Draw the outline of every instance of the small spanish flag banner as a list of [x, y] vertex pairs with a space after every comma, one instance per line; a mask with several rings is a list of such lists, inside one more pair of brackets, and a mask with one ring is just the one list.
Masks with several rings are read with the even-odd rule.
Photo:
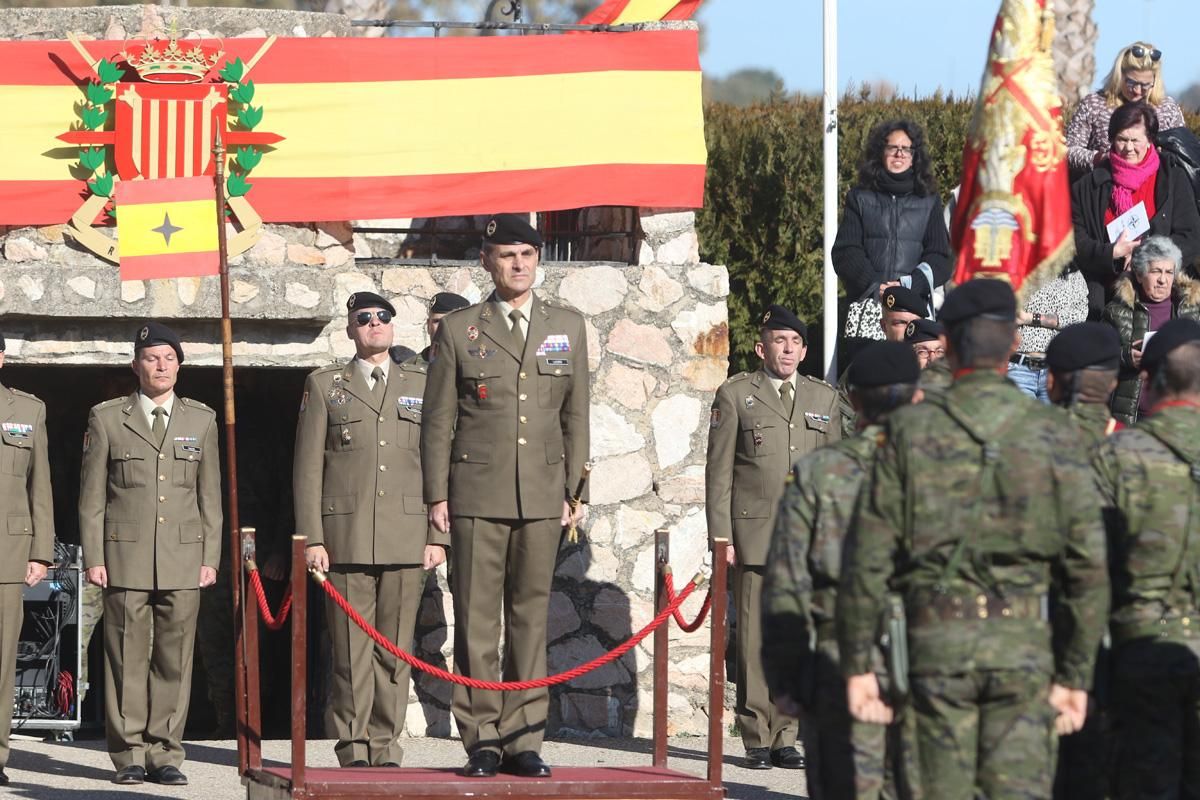
[[1052, 56], [1055, 14], [1053, 0], [1003, 0], [992, 31], [988, 58], [964, 148], [961, 190], [950, 230], [957, 257], [953, 278], [956, 283], [979, 277], [1007, 280], [1023, 302], [1045, 282], [1054, 278], [1075, 254], [1061, 100], [1058, 92]]
[[202, 177], [123, 181], [116, 184], [117, 229], [120, 255], [120, 276], [122, 280], [135, 280], [216, 275], [219, 271], [217, 211], [213, 178]]
[[700, 4], [700, 0], [607, 0], [581, 19], [578, 24], [610, 24], [614, 25], [665, 20], [679, 21], [689, 19]]

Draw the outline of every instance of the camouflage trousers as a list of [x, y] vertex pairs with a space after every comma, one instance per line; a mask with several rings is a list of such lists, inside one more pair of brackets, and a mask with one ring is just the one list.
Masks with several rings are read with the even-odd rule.
[[[103, 619], [103, 592], [102, 588], [84, 580], [81, 591], [81, 614], [79, 636], [82, 656], [79, 680], [79, 695], [78, 702], [82, 703], [90, 688], [89, 661], [88, 656], [89, 644], [96, 629]], [[102, 673], [99, 680], [103, 681]]]
[[1200, 796], [1200, 642], [1192, 641], [1188, 644], [1167, 640], [1141, 639], [1118, 646], [1114, 653], [1112, 712], [1116, 752], [1113, 781], [1114, 795], [1119, 800], [1177, 800]]
[[1051, 796], [1057, 742], [1053, 727], [1054, 712], [1048, 701], [1050, 676], [1042, 672], [1018, 670], [984, 670], [950, 675], [915, 675], [911, 677], [911, 696], [921, 790], [925, 800], [963, 800], [977, 797], [992, 800], [1029, 800]]
[[816, 673], [812, 701], [801, 721], [801, 727], [807, 764], [807, 789], [811, 800], [895, 800], [899, 798], [892, 761], [899, 746], [899, 724], [885, 726], [862, 723], [852, 718], [847, 705], [846, 686], [838, 665], [836, 641], [819, 645], [815, 665]]

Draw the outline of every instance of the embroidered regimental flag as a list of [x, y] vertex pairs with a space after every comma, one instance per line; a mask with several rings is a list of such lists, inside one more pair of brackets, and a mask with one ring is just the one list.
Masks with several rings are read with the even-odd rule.
[[957, 255], [954, 279], [957, 284], [976, 276], [1009, 280], [1022, 300], [1055, 275], [1075, 255], [1061, 103], [1050, 50], [1054, 34], [1053, 0], [1003, 0], [992, 34], [989, 55], [964, 150], [963, 181], [952, 224], [952, 238]]
[[214, 181], [210, 176], [172, 179], [123, 181], [116, 184], [116, 197], [120, 276], [122, 280], [130, 280], [217, 275], [219, 270], [217, 216]]
[[580, 24], [621, 24], [665, 20], [685, 20], [690, 18], [700, 4], [700, 0], [607, 0], [580, 20]]

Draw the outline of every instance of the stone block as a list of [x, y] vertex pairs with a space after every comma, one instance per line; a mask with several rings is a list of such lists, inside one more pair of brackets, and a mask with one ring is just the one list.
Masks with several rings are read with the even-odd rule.
[[285, 297], [286, 301], [291, 304], [302, 308], [309, 309], [315, 308], [319, 305], [321, 297], [319, 293], [313, 290], [305, 284], [297, 282], [289, 282], [286, 284]]
[[40, 261], [47, 258], [48, 252], [46, 248], [29, 238], [9, 236], [5, 239], [4, 252], [6, 260], [13, 262], [23, 262]]
[[383, 290], [391, 295], [410, 295], [429, 301], [439, 290], [428, 269], [412, 267], [390, 267], [383, 270], [381, 279]]
[[729, 295], [729, 280], [728, 271], [725, 267], [705, 264], [701, 264], [687, 270], [687, 279], [690, 286], [697, 291], [716, 298], [723, 298]]
[[[699, 508], [691, 508], [680, 520], [670, 527], [669, 544], [671, 565], [676, 578], [676, 588], [681, 589], [684, 581], [691, 579], [705, 562], [705, 555], [708, 551], [707, 526], [704, 514]], [[652, 593], [654, 588], [655, 556], [652, 548], [647, 548], [637, 555], [632, 575], [632, 584], [635, 589], [648, 594]]]
[[80, 275], [67, 280], [66, 284], [73, 292], [81, 297], [88, 299], [96, 299], [96, 282], [92, 278]]
[[547, 637], [547, 642], [553, 642], [565, 635], [574, 632], [579, 629], [581, 622], [573, 601], [566, 593], [555, 591], [550, 594], [549, 603]]
[[638, 451], [645, 445], [645, 439], [630, 422], [610, 406], [592, 404], [590, 414], [591, 452], [592, 458], [600, 458]]
[[202, 279], [197, 277], [176, 278], [176, 289], [179, 300], [184, 306], [190, 306], [195, 304], [200, 292]]
[[610, 695], [587, 694], [579, 692], [567, 692], [559, 696], [561, 720], [563, 725], [584, 732], [599, 732], [614, 736], [620, 736], [620, 702]]
[[45, 286], [43, 280], [24, 273], [17, 281], [17, 286], [28, 300], [35, 302], [39, 301], [45, 293]]
[[640, 452], [615, 457], [597, 460], [590, 478], [591, 489], [590, 495], [591, 505], [602, 505], [627, 501], [645, 494], [650, 490], [652, 482], [651, 468], [647, 459]]
[[659, 244], [655, 249], [655, 261], [662, 264], [675, 265], [690, 265], [699, 263], [698, 237], [693, 229], [681, 233]]
[[657, 385], [656, 379], [644, 370], [630, 367], [613, 362], [601, 385], [605, 396], [629, 409], [638, 410], [643, 408]]
[[678, 233], [689, 230], [693, 230], [695, 225], [695, 213], [691, 210], [679, 210], [648, 208], [644, 207], [639, 209], [640, 221], [640, 226], [645, 237], [653, 241], [662, 241]]
[[705, 502], [705, 471], [703, 465], [694, 465], [688, 467], [681, 473], [662, 479], [658, 483], [658, 495], [665, 503], [698, 504]]
[[671, 322], [671, 326], [680, 340], [694, 355], [728, 357], [728, 325], [727, 310], [724, 303], [709, 304], [699, 303], [694, 308], [680, 312]]
[[326, 258], [324, 253], [313, 246], [304, 244], [290, 243], [286, 247], [286, 257], [287, 261], [295, 264], [310, 266], [321, 266], [326, 264]]
[[[688, 385], [697, 390], [704, 392], [713, 392], [728, 378], [728, 359], [720, 356], [691, 358], [682, 366], [681, 375]], [[728, 342], [726, 329], [726, 347]], [[705, 338], [706, 346], [709, 340]], [[718, 325], [718, 338], [720, 334]]]
[[143, 300], [146, 296], [146, 289], [145, 282], [140, 280], [133, 281], [120, 281], [120, 296], [122, 301], [126, 303], [135, 303]]
[[249, 302], [256, 298], [260, 292], [260, 288], [256, 284], [242, 280], [233, 280], [230, 289], [230, 299], [232, 303], [244, 304]]
[[[594, 636], [586, 635], [571, 638], [550, 647], [548, 653], [548, 666], [549, 674], [556, 674], [579, 666], [603, 655], [607, 650]], [[571, 687], [577, 689], [597, 689], [624, 685], [629, 679], [629, 672], [619, 662], [611, 662], [579, 677], [571, 682]]]
[[585, 318], [585, 334], [587, 342], [588, 352], [588, 362], [589, 370], [594, 371], [600, 368], [603, 358], [603, 349], [598, 330], [590, 319]]
[[621, 549], [636, 547], [652, 546], [654, 531], [663, 526], [666, 521], [665, 517], [658, 512], [634, 508], [623, 504], [616, 512], [615, 543]]
[[323, 249], [336, 246], [347, 247], [351, 244], [353, 232], [350, 223], [343, 221], [329, 221], [316, 224], [317, 233], [315, 242], [315, 246]]
[[661, 267], [652, 265], [643, 268], [638, 285], [639, 294], [638, 303], [644, 309], [655, 312], [662, 311], [682, 298], [684, 291], [683, 286], [677, 281], [671, 278]]
[[635, 323], [628, 319], [620, 319], [609, 334], [607, 345], [609, 351], [635, 362], [667, 367], [672, 361], [672, 350], [666, 336], [662, 330], [653, 326]]
[[655, 445], [659, 468], [664, 469], [685, 459], [691, 452], [691, 437], [699, 425], [702, 404], [697, 398], [686, 395], [678, 394], [661, 400], [651, 414]]
[[558, 287], [558, 293], [561, 298], [586, 316], [592, 316], [604, 313], [618, 307], [623, 301], [628, 291], [628, 283], [622, 270], [611, 266], [598, 266], [583, 268], [570, 268]]
[[247, 251], [246, 255], [249, 262], [265, 266], [283, 266], [287, 259], [287, 251], [288, 243], [281, 234], [271, 230], [264, 230], [255, 244]]
[[45, 241], [51, 243], [62, 243], [64, 239], [65, 224], [58, 224], [39, 227], [37, 230], [39, 237]]

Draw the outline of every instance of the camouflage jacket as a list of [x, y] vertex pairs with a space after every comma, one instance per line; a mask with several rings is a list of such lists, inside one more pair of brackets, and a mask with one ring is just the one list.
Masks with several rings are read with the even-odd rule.
[[1107, 405], [1090, 403], [1076, 403], [1061, 409], [1075, 425], [1089, 447], [1093, 447], [1102, 443], [1111, 432], [1110, 425], [1115, 422]]
[[935, 361], [921, 371], [920, 385], [928, 399], [936, 399], [942, 397], [953, 381], [952, 373], [947, 361], [943, 358]]
[[[1082, 688], [1090, 685], [1095, 656], [1107, 617], [1109, 588], [1099, 496], [1087, 451], [1071, 427], [1063, 425], [1060, 412], [1025, 397], [1013, 384], [994, 372], [977, 371], [957, 379], [942, 399], [896, 410], [884, 425], [886, 438], [877, 451], [869, 484], [860, 494], [850, 532], [836, 614], [843, 673], [851, 676], [869, 671], [877, 626], [890, 587], [902, 595], [909, 622], [910, 669], [914, 675], [962, 673], [988, 669], [1043, 670], [1065, 685]], [[1052, 589], [1066, 623], [1057, 641], [1040, 608]], [[994, 599], [1025, 611], [990, 618], [987, 609]], [[929, 622], [932, 612], [948, 607], [961, 610]]]
[[[1190, 407], [1166, 407], [1133, 427], [1112, 435], [1097, 449], [1095, 461], [1105, 491], [1110, 492], [1115, 507], [1110, 519], [1110, 537], [1113, 589], [1112, 629], [1117, 642], [1153, 631], [1155, 635], [1173, 638], [1200, 624], [1200, 486], [1192, 469], [1200, 470], [1200, 410]], [[1181, 621], [1190, 617], [1186, 627]]]
[[818, 637], [823, 638], [833, 623], [842, 557], [842, 546], [858, 493], [876, 449], [877, 426], [870, 426], [853, 437], [819, 449], [800, 459], [793, 467], [779, 506], [766, 560], [762, 597], [763, 664], [768, 684], [774, 695], [787, 694], [798, 699], [803, 696], [799, 687], [807, 656]]

